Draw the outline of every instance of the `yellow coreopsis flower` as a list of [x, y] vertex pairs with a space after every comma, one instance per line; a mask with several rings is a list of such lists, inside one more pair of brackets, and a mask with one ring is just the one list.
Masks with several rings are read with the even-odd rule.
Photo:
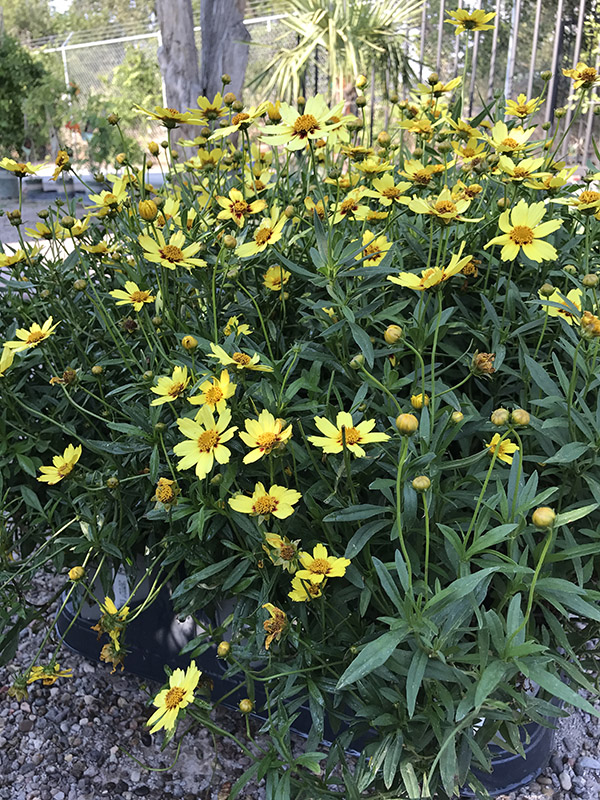
[[53, 334], [59, 322], [52, 324], [53, 320], [51, 315], [41, 326], [34, 322], [29, 329], [17, 329], [16, 334], [18, 340], [8, 341], [4, 343], [4, 348], [8, 348], [14, 352], [19, 352], [36, 346]]
[[247, 446], [253, 448], [243, 459], [243, 463], [251, 463], [270, 453], [274, 450], [279, 449], [292, 437], [292, 425], [284, 429], [284, 420], [275, 418], [269, 411], [263, 409], [257, 420], [246, 419], [244, 424], [247, 431], [240, 431], [239, 436]]
[[323, 544], [319, 543], [314, 547], [312, 556], [306, 552], [299, 552], [299, 559], [303, 569], [298, 570], [296, 574], [296, 579], [305, 580], [309, 581], [314, 584], [321, 584], [326, 578], [341, 577], [345, 574], [346, 568], [350, 565], [351, 561], [345, 558], [335, 557], [329, 555], [327, 549]]
[[232, 366], [238, 369], [247, 369], [266, 372], [272, 372], [274, 368], [258, 364], [260, 357], [256, 352], [252, 357], [242, 352], [235, 352], [230, 357], [223, 348], [210, 342], [212, 353], [207, 356], [209, 358], [217, 358], [223, 366]]
[[458, 9], [456, 10], [447, 12], [451, 18], [444, 21], [455, 26], [456, 26], [456, 36], [463, 32], [478, 31], [486, 31], [494, 28], [494, 25], [487, 24], [496, 16], [495, 12], [486, 12], [480, 8], [470, 12], [464, 9]]
[[499, 169], [507, 175], [514, 182], [522, 181], [528, 179], [541, 179], [548, 176], [548, 173], [538, 173], [537, 171], [544, 163], [544, 157], [528, 158], [523, 159], [516, 164], [511, 158], [505, 155], [500, 155], [498, 163]]
[[544, 203], [540, 202], [529, 205], [521, 199], [514, 208], [507, 210], [500, 215], [499, 226], [503, 234], [492, 239], [483, 247], [486, 249], [495, 244], [502, 244], [501, 260], [512, 260], [516, 258], [521, 250], [530, 259], [539, 263], [544, 260], [557, 260], [557, 251], [553, 246], [541, 239], [557, 230], [562, 224], [562, 220], [551, 220], [541, 223], [546, 210]]
[[94, 204], [90, 206], [86, 206], [86, 208], [97, 208], [106, 209], [110, 211], [117, 211], [121, 209], [123, 203], [129, 196], [126, 189], [126, 182], [121, 179], [114, 183], [111, 191], [102, 190], [99, 194], [90, 194], [89, 199]]
[[234, 395], [237, 385], [230, 382], [229, 374], [227, 370], [223, 370], [219, 378], [215, 377], [205, 381], [197, 388], [200, 393], [187, 399], [193, 405], [206, 405], [211, 411], [220, 413], [226, 408], [227, 400]]
[[441, 97], [443, 94], [452, 92], [456, 88], [462, 83], [462, 76], [455, 77], [457, 78], [452, 79], [446, 84], [440, 81], [438, 81], [433, 84], [425, 84], [419, 83], [416, 88], [419, 93], [425, 96], [432, 96], [436, 98]]
[[369, 211], [368, 206], [361, 204], [361, 199], [366, 193], [366, 187], [361, 186], [351, 190], [337, 207], [331, 219], [332, 223], [336, 224], [345, 219], [365, 219]]
[[356, 169], [364, 174], [368, 178], [381, 173], [387, 173], [394, 168], [388, 161], [383, 160], [377, 156], [373, 155], [356, 164]]
[[150, 499], [157, 504], [157, 507], [161, 507], [167, 510], [177, 503], [177, 498], [180, 493], [180, 490], [177, 486], [174, 480], [168, 479], [163, 477], [159, 477], [157, 483], [154, 496]]
[[266, 517], [272, 515], [280, 519], [284, 519], [290, 516], [294, 511], [293, 507], [302, 497], [301, 492], [278, 485], [273, 485], [267, 490], [261, 482], [257, 482], [253, 493], [251, 497], [239, 494], [229, 499], [229, 504], [234, 511], [255, 516]]
[[156, 298], [149, 291], [140, 289], [134, 281], [127, 281], [125, 284], [125, 290], [113, 290], [108, 293], [117, 300], [116, 305], [122, 305], [131, 304], [136, 312], [140, 312], [144, 304], [153, 302]]
[[225, 336], [230, 336], [233, 332], [236, 336], [249, 335], [253, 332], [250, 326], [244, 323], [240, 323], [239, 317], [235, 316], [230, 316], [223, 330]]
[[69, 156], [67, 152], [63, 150], [59, 150], [57, 156], [55, 160], [55, 169], [53, 175], [51, 179], [55, 181], [62, 172], [70, 170], [70, 161]]
[[328, 134], [343, 124], [339, 117], [344, 105], [343, 101], [330, 110], [321, 94], [308, 98], [302, 114], [298, 110], [283, 102], [279, 105], [279, 113], [282, 119], [281, 123], [266, 130], [263, 136], [263, 141], [269, 145], [277, 145], [284, 144], [288, 150], [301, 150], [311, 142], [321, 139], [327, 140]]
[[407, 178], [411, 182], [420, 186], [427, 186], [436, 174], [444, 170], [443, 165], [432, 165], [424, 166], [421, 161], [413, 160], [407, 160], [404, 165], [404, 170], [400, 170], [400, 175]]
[[492, 455], [496, 454], [497, 459], [509, 465], [513, 462], [513, 454], [519, 449], [517, 445], [507, 438], [501, 440], [501, 434], [495, 433], [490, 442], [485, 444]]
[[251, 203], [246, 202], [241, 192], [235, 188], [230, 190], [228, 197], [220, 196], [216, 196], [216, 202], [224, 209], [218, 213], [217, 218], [226, 220], [231, 219], [240, 228], [242, 228], [248, 215], [257, 213], [263, 210], [267, 206], [266, 201], [262, 199], [256, 200]]
[[41, 466], [39, 469], [42, 474], [36, 479], [40, 482], [44, 482], [53, 485], [57, 483], [69, 474], [70, 474], [82, 453], [82, 445], [75, 447], [70, 443], [64, 451], [62, 456], [59, 455], [53, 456], [53, 466]]
[[385, 206], [389, 206], [394, 202], [402, 204], [407, 204], [411, 199], [404, 194], [410, 188], [411, 183], [407, 181], [402, 181], [397, 184], [395, 184], [393, 175], [388, 173], [379, 178], [374, 179], [372, 183], [372, 189], [365, 190], [365, 195], [369, 197], [376, 198], [381, 205]]
[[210, 137], [210, 139], [221, 138], [225, 137], [240, 130], [247, 130], [251, 124], [261, 118], [267, 111], [268, 103], [264, 102], [255, 107], [248, 107], [245, 111], [234, 114], [232, 117], [229, 125], [223, 128], [218, 128]]
[[463, 144], [460, 142], [451, 142], [452, 148], [457, 156], [466, 164], [476, 159], [483, 159], [486, 154], [486, 144], [474, 137], [469, 139]]
[[292, 590], [287, 594], [293, 602], [304, 602], [312, 600], [322, 596], [322, 590], [324, 583], [317, 584], [307, 580], [295, 576], [292, 580]]
[[375, 419], [362, 421], [355, 426], [350, 413], [341, 411], [337, 414], [335, 424], [323, 417], [314, 417], [314, 423], [323, 436], [309, 436], [308, 440], [314, 445], [323, 449], [324, 453], [341, 453], [344, 449], [344, 442], [346, 448], [357, 457], [363, 457], [367, 454], [361, 445], [387, 441], [391, 437], [384, 433], [371, 432], [377, 423]]
[[14, 351], [4, 345], [0, 358], [0, 377], [4, 377], [7, 370], [12, 366], [14, 359]]
[[214, 121], [226, 115], [228, 109], [223, 103], [223, 98], [221, 92], [217, 92], [212, 101], [207, 97], [200, 94], [197, 99], [198, 110], [194, 109], [192, 113], [195, 118], [203, 123]]
[[190, 380], [186, 366], [182, 367], [176, 365], [171, 376], [160, 376], [157, 380], [157, 386], [151, 387], [151, 391], [159, 396], [150, 403], [153, 406], [161, 405], [168, 402], [172, 402], [182, 395], [186, 388]]
[[600, 82], [600, 77], [596, 69], [587, 65], [583, 62], [578, 62], [575, 68], [571, 69], [563, 69], [563, 75], [570, 77], [573, 81], [573, 87], [575, 90], [579, 88], [588, 89]]
[[177, 422], [180, 432], [184, 434], [189, 441], [180, 442], [174, 446], [174, 454], [181, 457], [177, 467], [179, 471], [195, 467], [197, 478], [202, 479], [212, 470], [215, 460], [220, 464], [228, 464], [232, 452], [223, 444], [232, 438], [237, 426], [227, 428], [231, 420], [231, 411], [227, 408], [220, 414], [216, 423], [212, 412], [206, 404], [197, 413], [194, 419], [180, 418]]
[[456, 203], [453, 201], [451, 192], [446, 186], [437, 197], [431, 197], [424, 199], [417, 197], [412, 197], [408, 206], [414, 213], [430, 215], [437, 219], [441, 224], [448, 224], [453, 221], [477, 221], [479, 220], [465, 218], [463, 214], [468, 208], [471, 201], [467, 198], [457, 199]]
[[535, 130], [535, 126], [525, 130], [521, 127], [516, 127], [509, 130], [505, 122], [499, 121], [493, 125], [490, 134], [492, 135], [486, 137], [487, 141], [493, 146], [497, 153], [514, 153], [524, 150], [527, 146], [529, 141]]
[[573, 194], [569, 196], [553, 200], [554, 203], [566, 205], [584, 214], [596, 214], [600, 206], [600, 193], [592, 190], [586, 189], [577, 194]]
[[438, 267], [429, 268], [422, 271], [420, 276], [412, 273], [403, 272], [396, 276], [387, 275], [387, 280], [403, 287], [412, 289], [418, 291], [423, 291], [438, 286], [463, 270], [466, 265], [470, 263], [473, 257], [471, 255], [463, 256], [464, 242], [460, 246], [458, 254], [453, 254], [450, 263], [446, 266], [442, 268]]
[[34, 247], [27, 252], [21, 249], [15, 250], [13, 254], [9, 255], [5, 253], [0, 253], [0, 268], [10, 267], [28, 260], [28, 258], [35, 258], [40, 252], [39, 248]]
[[162, 123], [167, 128], [174, 128], [178, 123], [193, 124], [200, 124], [192, 112], [181, 112], [176, 109], [170, 108], [165, 108], [158, 106], [152, 111], [146, 109], [134, 103], [134, 108], [151, 118]]
[[253, 234], [254, 241], [244, 243], [235, 249], [235, 254], [239, 257], [243, 258], [258, 254], [281, 239], [283, 227], [289, 219], [284, 214], [280, 214], [279, 210], [276, 206], [271, 209], [271, 214], [269, 218], [263, 218], [259, 226]]
[[59, 663], [54, 663], [47, 666], [40, 665], [36, 665], [31, 668], [27, 682], [28, 685], [36, 681], [41, 680], [44, 686], [52, 686], [58, 678], [65, 677], [69, 678], [73, 676], [71, 668], [61, 669]]
[[392, 246], [392, 242], [388, 241], [385, 235], [378, 236], [370, 231], [363, 232], [362, 241], [363, 248], [359, 254], [355, 256], [355, 260], [359, 260], [366, 259], [362, 262], [362, 266], [378, 266]]
[[150, 733], [154, 733], [163, 728], [170, 732], [174, 728], [180, 711], [193, 702], [194, 693], [202, 673], [198, 670], [193, 660], [185, 673], [179, 668], [175, 669], [169, 678], [169, 688], [161, 690], [152, 702], [157, 709], [146, 724], [151, 728]]
[[539, 291], [538, 294], [543, 301], [554, 303], [560, 306], [552, 305], [545, 305], [547, 314], [552, 317], [562, 317], [568, 324], [572, 326], [574, 320], [578, 321], [576, 314], [572, 308], [581, 313], [583, 293], [581, 289], [576, 288], [569, 291], [566, 297], [556, 289], [553, 294], [548, 297], [544, 297]]
[[276, 607], [271, 603], [266, 603], [261, 607], [268, 611], [270, 618], [263, 622], [264, 629], [267, 635], [265, 641], [265, 649], [268, 650], [272, 642], [279, 640], [288, 623], [286, 614], [280, 609]]
[[30, 238], [37, 239], [43, 239], [47, 240], [56, 239], [63, 239], [65, 236], [65, 230], [56, 222], [44, 223], [46, 222], [37, 222], [34, 228], [26, 228], [25, 231]]
[[328, 196], [326, 195], [324, 198], [319, 200], [315, 203], [311, 197], [306, 197], [304, 200], [304, 205], [310, 216], [312, 218], [315, 212], [321, 221], [324, 221], [327, 211]]
[[18, 178], [23, 178], [29, 175], [35, 175], [42, 167], [42, 165], [34, 166], [29, 162], [23, 163], [24, 162], [19, 162], [7, 157], [5, 157], [0, 160], [0, 168], [13, 172]]
[[282, 566], [284, 570], [294, 573], [297, 569], [298, 551], [299, 539], [292, 541], [287, 537], [272, 533], [265, 535], [266, 544], [263, 544], [263, 549], [268, 555], [273, 564], [277, 566]]
[[195, 267], [207, 267], [206, 262], [202, 259], [193, 257], [200, 248], [200, 243], [193, 243], [184, 248], [185, 234], [181, 231], [174, 232], [167, 244], [161, 230], [156, 230], [157, 240], [146, 234], [139, 235], [138, 240], [144, 251], [144, 256], [148, 261], [160, 264], [164, 267], [173, 270], [179, 265], [190, 270]]
[[540, 97], [533, 98], [528, 101], [526, 95], [521, 93], [518, 96], [516, 101], [509, 99], [506, 100], [506, 114], [510, 116], [515, 116], [522, 119], [536, 112], [542, 103]]

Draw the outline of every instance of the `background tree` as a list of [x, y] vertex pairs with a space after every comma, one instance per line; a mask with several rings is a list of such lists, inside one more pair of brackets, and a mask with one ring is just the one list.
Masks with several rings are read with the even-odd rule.
[[227, 73], [232, 79], [228, 89], [241, 98], [248, 60], [250, 35], [243, 21], [246, 9], [246, 0], [202, 0], [200, 8], [202, 38], [200, 84], [202, 94], [212, 99], [217, 92], [221, 90], [221, 75]]

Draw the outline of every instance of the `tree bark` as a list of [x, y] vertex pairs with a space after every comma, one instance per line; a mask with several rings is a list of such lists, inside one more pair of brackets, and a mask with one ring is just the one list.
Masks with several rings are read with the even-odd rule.
[[212, 100], [216, 93], [222, 89], [221, 74], [229, 74], [232, 80], [226, 90], [234, 93], [236, 97], [241, 98], [248, 59], [249, 46], [245, 42], [250, 41], [250, 35], [243, 22], [246, 0], [201, 0], [201, 34], [202, 38], [200, 83], [201, 93]]
[[[157, 0], [156, 5], [161, 34], [161, 45], [158, 50], [158, 60], [164, 82], [168, 106], [183, 112], [189, 107], [196, 108], [200, 87], [197, 49], [195, 44], [193, 18], [191, 0]], [[197, 135], [197, 129], [191, 126], [183, 125], [179, 129], [179, 135], [183, 138], [192, 138]]]

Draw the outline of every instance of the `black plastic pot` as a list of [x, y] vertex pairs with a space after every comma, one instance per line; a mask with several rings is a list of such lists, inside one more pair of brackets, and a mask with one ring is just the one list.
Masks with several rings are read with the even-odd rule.
[[[196, 624], [190, 619], [180, 623], [174, 615], [169, 595], [166, 591], [160, 595], [148, 611], [141, 614], [127, 626], [126, 646], [128, 651], [124, 661], [124, 670], [161, 684], [165, 682], [164, 666], [186, 669], [189, 664], [189, 655], [180, 656], [181, 649], [199, 633]], [[491, 774], [474, 770], [474, 774], [492, 797], [511, 792], [535, 779], [547, 764], [553, 745], [555, 730], [535, 723], [524, 726], [521, 736], [526, 755], [525, 759], [492, 745], [493, 761]], [[74, 616], [74, 607], [68, 603], [56, 624], [61, 636], [71, 624], [64, 641], [68, 648], [92, 661], [98, 661], [102, 644], [91, 627], [97, 620]], [[247, 695], [243, 688], [234, 689], [240, 681], [223, 676], [227, 664], [216, 657], [215, 648], [211, 649], [194, 658], [204, 677], [211, 678], [213, 686], [212, 696], [216, 699], [231, 692], [222, 705], [233, 708]], [[307, 736], [313, 723], [308, 707], [301, 707], [292, 729], [300, 735]], [[262, 707], [267, 700], [260, 684], [255, 684], [255, 699], [257, 707]], [[326, 721], [324, 738], [326, 745], [336, 737]], [[467, 798], [476, 796], [468, 789], [462, 789], [461, 796]], [[528, 734], [530, 743], [524, 744]]]
[[[546, 727], [536, 723], [531, 723], [524, 726], [521, 732], [521, 740], [523, 744], [526, 757], [511, 753], [495, 745], [490, 746], [492, 754], [492, 773], [487, 773], [474, 769], [473, 773], [492, 797], [509, 793], [518, 789], [534, 780], [548, 764], [553, 747], [555, 735], [555, 728]], [[467, 798], [477, 796], [468, 789], [462, 789], [461, 796]], [[526, 744], [527, 737], [530, 741]]]

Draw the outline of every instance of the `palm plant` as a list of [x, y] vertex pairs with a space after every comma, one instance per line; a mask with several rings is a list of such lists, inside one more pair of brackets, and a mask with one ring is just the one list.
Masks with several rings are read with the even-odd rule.
[[[252, 83], [261, 85], [265, 93], [276, 90], [280, 97], [294, 98], [299, 94], [302, 76], [308, 65], [315, 58], [317, 48], [322, 47], [327, 53], [331, 99], [342, 97], [345, 79], [374, 69], [395, 79], [398, 75], [407, 76], [411, 73], [408, 54], [405, 50], [407, 32], [419, 13], [423, 0], [279, 0], [276, 11], [288, 14], [281, 21], [297, 35], [297, 44], [291, 48], [282, 46]], [[290, 36], [287, 32], [278, 41]]]

